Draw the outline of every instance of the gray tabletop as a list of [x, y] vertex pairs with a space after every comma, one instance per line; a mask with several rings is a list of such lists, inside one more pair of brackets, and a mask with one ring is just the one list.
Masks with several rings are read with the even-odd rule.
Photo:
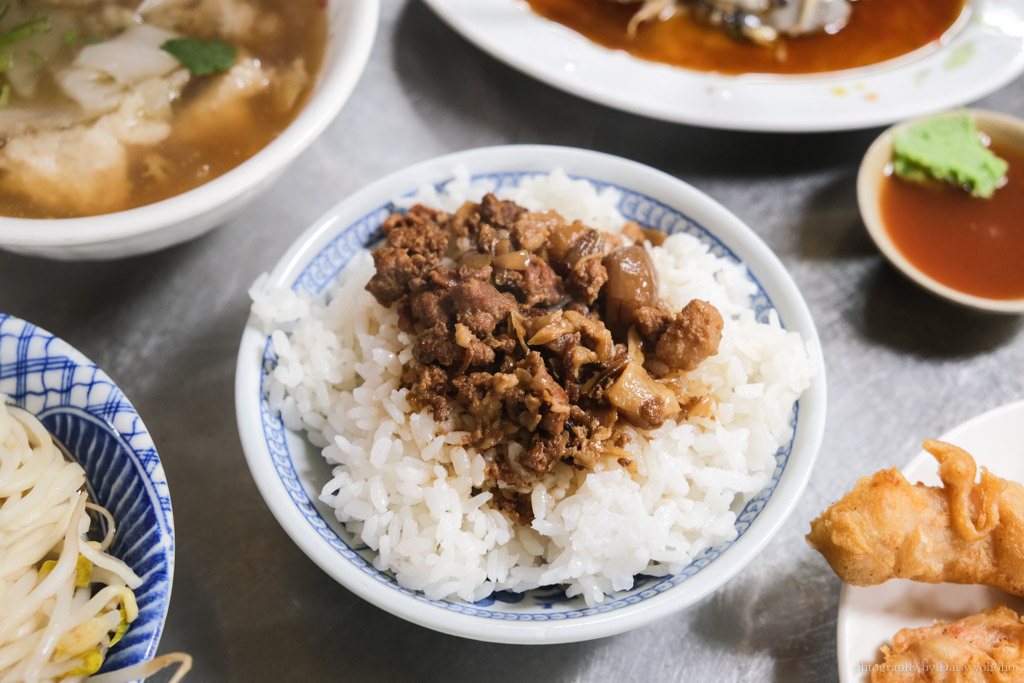
[[[547, 87], [487, 57], [451, 31], [418, 0], [386, 0], [376, 45], [366, 73], [341, 115], [275, 186], [229, 224], [191, 243], [149, 256], [104, 263], [61, 264], [0, 253], [0, 310], [28, 319], [66, 339], [107, 370], [135, 403], [156, 441], [171, 486], [177, 534], [175, 589], [160, 651], [188, 651], [196, 660], [189, 682], [222, 681], [834, 681], [836, 614], [840, 582], [803, 540], [811, 518], [866, 473], [909, 460], [925, 436], [936, 436], [977, 413], [1024, 397], [1024, 336], [1021, 318], [975, 315], [947, 305], [902, 279], [877, 253], [858, 216], [854, 182], [858, 161], [878, 130], [839, 134], [773, 135], [710, 131], [656, 122], [606, 109]], [[502, 143], [550, 143], [594, 149], [634, 159], [671, 173], [721, 201], [760, 234], [788, 267], [809, 305], [822, 339], [829, 384], [828, 422], [823, 447], [806, 492], [782, 530], [755, 561], [710, 599], [632, 633], [580, 644], [522, 647], [478, 643], [431, 632], [376, 609], [333, 582], [289, 540], [265, 506], [247, 469], [235, 427], [233, 383], [237, 346], [248, 311], [247, 288], [313, 220], [346, 195], [390, 171], [453, 150]], [[978, 105], [1016, 114], [1024, 113], [1024, 81], [1019, 80]]]

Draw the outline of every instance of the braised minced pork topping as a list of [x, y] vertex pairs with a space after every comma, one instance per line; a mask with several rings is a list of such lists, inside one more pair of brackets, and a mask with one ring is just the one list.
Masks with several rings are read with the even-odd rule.
[[373, 255], [376, 271], [366, 288], [384, 307], [397, 306], [400, 329], [415, 335], [413, 357], [402, 378], [415, 408], [430, 408], [439, 423], [453, 417], [456, 427], [469, 433], [469, 443], [488, 458], [488, 475], [496, 481], [493, 503], [524, 525], [533, 519], [528, 495], [536, 481], [563, 460], [585, 469], [612, 455], [627, 469], [632, 465], [622, 447], [629, 438], [622, 424], [646, 431], [686, 413], [708, 414], [709, 399], [689, 393], [684, 374], [718, 351], [723, 321], [716, 307], [696, 299], [674, 313], [658, 298], [656, 274], [643, 242], [664, 237], [630, 222], [619, 236], [592, 229], [577, 221], [570, 223], [554, 212], [534, 213], [489, 194], [478, 204], [468, 202], [452, 215], [417, 205], [404, 214], [393, 214], [381, 226], [388, 239]]

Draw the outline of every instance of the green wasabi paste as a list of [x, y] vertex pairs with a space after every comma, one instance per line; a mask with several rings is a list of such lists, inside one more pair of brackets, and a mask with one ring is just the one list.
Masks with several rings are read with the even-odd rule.
[[907, 128], [893, 137], [893, 163], [896, 174], [902, 178], [917, 182], [943, 181], [962, 187], [975, 197], [990, 198], [1005, 175], [1009, 164], [984, 146], [972, 119], [965, 111], [957, 114], [933, 117]]

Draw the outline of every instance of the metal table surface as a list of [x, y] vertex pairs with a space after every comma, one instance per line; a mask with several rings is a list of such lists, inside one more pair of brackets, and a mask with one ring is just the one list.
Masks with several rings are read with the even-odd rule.
[[[450, 30], [417, 0], [387, 0], [369, 69], [339, 118], [276, 184], [229, 224], [191, 243], [153, 255], [111, 262], [67, 264], [0, 254], [0, 309], [32, 321], [69, 341], [107, 370], [135, 403], [156, 441], [170, 483], [177, 534], [176, 584], [160, 651], [186, 650], [196, 658], [190, 681], [605, 681], [834, 681], [836, 614], [840, 582], [803, 540], [810, 519], [864, 474], [909, 460], [925, 436], [935, 436], [983, 410], [1024, 397], [1024, 336], [1021, 317], [984, 316], [957, 309], [917, 289], [886, 264], [863, 229], [856, 205], [855, 176], [860, 157], [879, 131], [806, 135], [773, 135], [710, 131], [656, 122], [606, 109], [540, 84], [481, 53]], [[478, 643], [432, 632], [382, 612], [336, 584], [290, 541], [266, 508], [246, 467], [236, 430], [233, 385], [237, 345], [248, 311], [247, 288], [313, 220], [344, 196], [392, 170], [450, 151], [484, 145], [522, 142], [572, 145], [622, 155], [667, 171], [718, 199], [754, 228], [781, 258], [805, 295], [821, 335], [828, 373], [829, 396], [827, 433], [810, 484], [791, 517], [759, 557], [722, 590], [688, 610], [624, 635], [578, 644], [522, 647]], [[1024, 112], [1024, 81], [1019, 80], [978, 105], [1003, 112]]]

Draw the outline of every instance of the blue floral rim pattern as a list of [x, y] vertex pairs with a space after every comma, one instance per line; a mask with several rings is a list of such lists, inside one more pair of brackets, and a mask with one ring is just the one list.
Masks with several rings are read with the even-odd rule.
[[[265, 396], [259, 397], [264, 439], [278, 477], [300, 513], [321, 538], [345, 560], [376, 581], [417, 600], [448, 611], [488, 619], [515, 621], [556, 621], [606, 613], [633, 605], [661, 594], [692, 577], [710, 565], [746, 532], [775, 491], [792, 452], [799, 412], [799, 404], [793, 409], [791, 438], [775, 455], [776, 465], [768, 485], [747, 503], [737, 517], [735, 540], [706, 549], [679, 573], [661, 577], [639, 576], [632, 590], [616, 593], [613, 600], [594, 607], [587, 607], [581, 598], [567, 598], [559, 587], [536, 589], [523, 595], [498, 593], [478, 603], [430, 599], [421, 593], [399, 586], [390, 574], [380, 571], [372, 565], [373, 552], [360, 545], [354, 535], [336, 531], [322, 516], [300, 481], [286, 438], [286, 431], [280, 417], [271, 411]], [[321, 295], [340, 274], [352, 257], [382, 238], [379, 227], [387, 217], [398, 209], [392, 202], [378, 207], [344, 229], [315, 255], [291, 284], [293, 289], [315, 297]], [[699, 238], [715, 256], [741, 263], [729, 247], [690, 217], [650, 197], [611, 183], [584, 178], [600, 191], [610, 188], [621, 194], [618, 209], [625, 218], [670, 234], [685, 233]], [[518, 184], [524, 177], [538, 175], [534, 171], [475, 175], [470, 180], [487, 182], [493, 191]], [[747, 272], [757, 288], [749, 303], [758, 321], [766, 322], [774, 307], [767, 293], [751, 272]], [[260, 387], [276, 364], [268, 336], [264, 348]], [[493, 610], [495, 602], [507, 604], [507, 610]], [[449, 181], [435, 185], [438, 192]]]
[[96, 502], [111, 511], [117, 525], [117, 535], [109, 552], [127, 563], [144, 581], [135, 593], [140, 613], [121, 640], [109, 651], [101, 671], [113, 671], [151, 659], [156, 651], [168, 608], [173, 571], [174, 543], [171, 503], [164, 472], [150, 436], [133, 406], [108, 376], [74, 348], [48, 332], [15, 317], [0, 313], [0, 393], [38, 418], [49, 431], [64, 444], [86, 471], [90, 492]]

